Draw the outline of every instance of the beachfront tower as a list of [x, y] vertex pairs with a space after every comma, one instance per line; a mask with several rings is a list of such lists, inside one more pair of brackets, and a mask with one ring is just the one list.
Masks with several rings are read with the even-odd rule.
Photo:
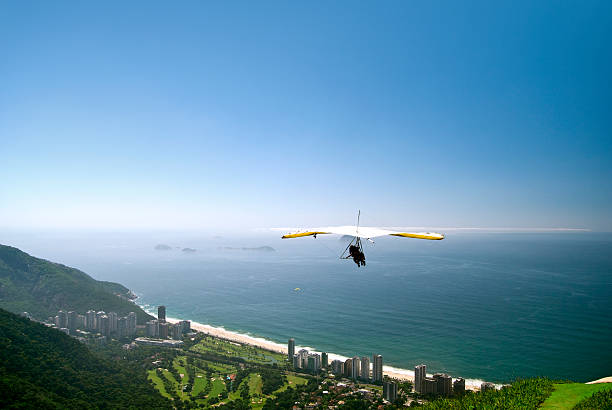
[[290, 338], [288, 341], [288, 359], [291, 360], [292, 360], [295, 353], [295, 342], [293, 338]]
[[415, 373], [414, 380], [414, 391], [418, 393], [422, 393], [422, 382], [423, 380], [426, 376], [426, 365], [423, 364], [415, 366], [414, 375]]
[[169, 334], [169, 324], [164, 322], [158, 324], [158, 337], [161, 339], [167, 339]]
[[333, 360], [331, 363], [332, 372], [336, 375], [343, 375], [344, 373], [344, 362], [339, 360]]
[[166, 318], [166, 307], [162, 305], [158, 307], [158, 321], [163, 322], [165, 322]]
[[307, 361], [307, 368], [310, 372], [314, 373], [318, 373], [320, 371], [321, 367], [321, 358], [319, 354], [308, 354]]
[[392, 403], [396, 401], [397, 397], [397, 383], [387, 380], [383, 382], [383, 398], [388, 401]]
[[327, 368], [329, 364], [329, 362], [328, 353], [324, 352], [322, 352], [321, 356], [322, 366], [323, 368]]
[[300, 368], [307, 369], [308, 365], [308, 359], [309, 351], [305, 349], [300, 349], [302, 350], [298, 351], [298, 355], [300, 356]]
[[452, 378], [448, 374], [436, 373], [433, 377], [436, 381], [436, 393], [445, 396], [449, 396], [452, 392]]
[[360, 377], [362, 380], [369, 381], [370, 379], [370, 361], [369, 357], [365, 356], [362, 356], [360, 362]]
[[461, 378], [457, 378], [453, 383], [453, 393], [456, 395], [461, 395], [465, 393], [465, 379]]
[[351, 359], [352, 363], [351, 370], [351, 374], [350, 378], [354, 379], [355, 380], [359, 379], [360, 375], [360, 360], [358, 356], [356, 356]]
[[352, 375], [352, 366], [353, 360], [349, 358], [344, 363], [344, 376], [348, 378], [350, 378]]
[[375, 382], [382, 382], [383, 380], [383, 358], [380, 354], [376, 354], [374, 355], [373, 356], [373, 363], [372, 380]]
[[421, 394], [436, 394], [437, 392], [437, 380], [432, 377], [424, 377], [421, 381]]

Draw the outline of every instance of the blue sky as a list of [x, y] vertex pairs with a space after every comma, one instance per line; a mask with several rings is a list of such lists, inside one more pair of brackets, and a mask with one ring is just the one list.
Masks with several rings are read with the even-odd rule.
[[359, 207], [367, 225], [393, 226], [526, 227], [573, 227], [612, 231], [612, 199], [611, 74], [612, 3], [604, 1], [336, 2], [57, 2], [5, 1], [0, 6], [0, 227], [235, 229], [277, 226], [302, 226], [352, 223]]

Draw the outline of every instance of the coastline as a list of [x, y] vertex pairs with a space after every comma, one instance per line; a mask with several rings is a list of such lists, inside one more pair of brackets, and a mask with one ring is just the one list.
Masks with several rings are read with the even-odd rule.
[[[192, 329], [208, 335], [234, 342], [253, 346], [277, 353], [288, 354], [288, 349], [286, 345], [282, 344], [259, 337], [257, 337], [228, 330], [222, 327], [217, 327], [197, 322], [190, 319], [166, 317], [167, 322], [174, 323], [183, 320], [190, 320]], [[387, 365], [383, 365], [383, 374], [399, 380], [414, 382], [414, 371]], [[466, 389], [475, 391], [479, 391], [483, 380], [466, 378], [465, 383]], [[340, 360], [344, 361], [349, 358], [328, 351], [329, 360]], [[312, 347], [296, 345], [296, 350], [305, 349], [317, 353], [322, 353]], [[148, 313], [156, 316], [155, 312], [148, 306], [137, 305]], [[502, 385], [496, 384], [498, 389]], [[453, 382], [456, 378], [457, 377], [453, 377]], [[433, 376], [428, 373], [427, 376]]]

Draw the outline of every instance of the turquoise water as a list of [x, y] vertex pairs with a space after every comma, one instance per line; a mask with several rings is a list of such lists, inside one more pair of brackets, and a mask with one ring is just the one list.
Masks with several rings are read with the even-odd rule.
[[[608, 234], [559, 233], [549, 234], [472, 234], [450, 235], [442, 242], [388, 238], [366, 246], [367, 268], [358, 268], [351, 262], [336, 259], [345, 245], [336, 239], [304, 238], [283, 242], [275, 236], [217, 239], [158, 234], [144, 239], [109, 234], [87, 244], [87, 250], [75, 252], [82, 240], [59, 238], [52, 247], [41, 239], [23, 250], [82, 269], [98, 279], [119, 281], [141, 295], [141, 303], [167, 305], [168, 316], [185, 318], [285, 343], [292, 336], [298, 344], [347, 356], [382, 354], [386, 364], [407, 369], [424, 362], [430, 371], [444, 371], [452, 375], [503, 382], [519, 377], [542, 375], [584, 382], [612, 374], [612, 236]], [[216, 249], [220, 246], [254, 246], [271, 245], [278, 251], [269, 253]], [[179, 250], [154, 252], [153, 245], [160, 242], [199, 249], [195, 254], [184, 254]]]

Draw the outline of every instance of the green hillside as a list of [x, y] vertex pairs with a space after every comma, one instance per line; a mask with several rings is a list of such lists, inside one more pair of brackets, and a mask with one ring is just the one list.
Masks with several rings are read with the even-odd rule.
[[169, 401], [158, 394], [147, 380], [145, 372], [139, 367], [126, 362], [108, 360], [91, 351], [83, 344], [59, 331], [21, 317], [0, 309], [0, 401], [0, 408], [37, 408], [41, 409], [70, 408], [94, 409], [99, 408], [171, 408]]
[[116, 312], [122, 317], [133, 310], [137, 315], [137, 321], [141, 324], [152, 318], [140, 308], [127, 299], [129, 290], [120, 284], [95, 280], [85, 273], [76, 269], [30, 256], [16, 248], [0, 244], [0, 308], [16, 313], [27, 311], [36, 318], [43, 320], [50, 316], [55, 316], [58, 310], [71, 310], [83, 313], [90, 309]]
[[[566, 383], [564, 384], [555, 384], [553, 393], [551, 395], [542, 405], [542, 409], [555, 409], [559, 410], [566, 409], [571, 409], [583, 400], [593, 396], [594, 393], [601, 391], [612, 391], [612, 383], [598, 383], [594, 384], [572, 383]], [[592, 407], [595, 408], [605, 408], [603, 407]], [[585, 406], [584, 408], [589, 408]]]

